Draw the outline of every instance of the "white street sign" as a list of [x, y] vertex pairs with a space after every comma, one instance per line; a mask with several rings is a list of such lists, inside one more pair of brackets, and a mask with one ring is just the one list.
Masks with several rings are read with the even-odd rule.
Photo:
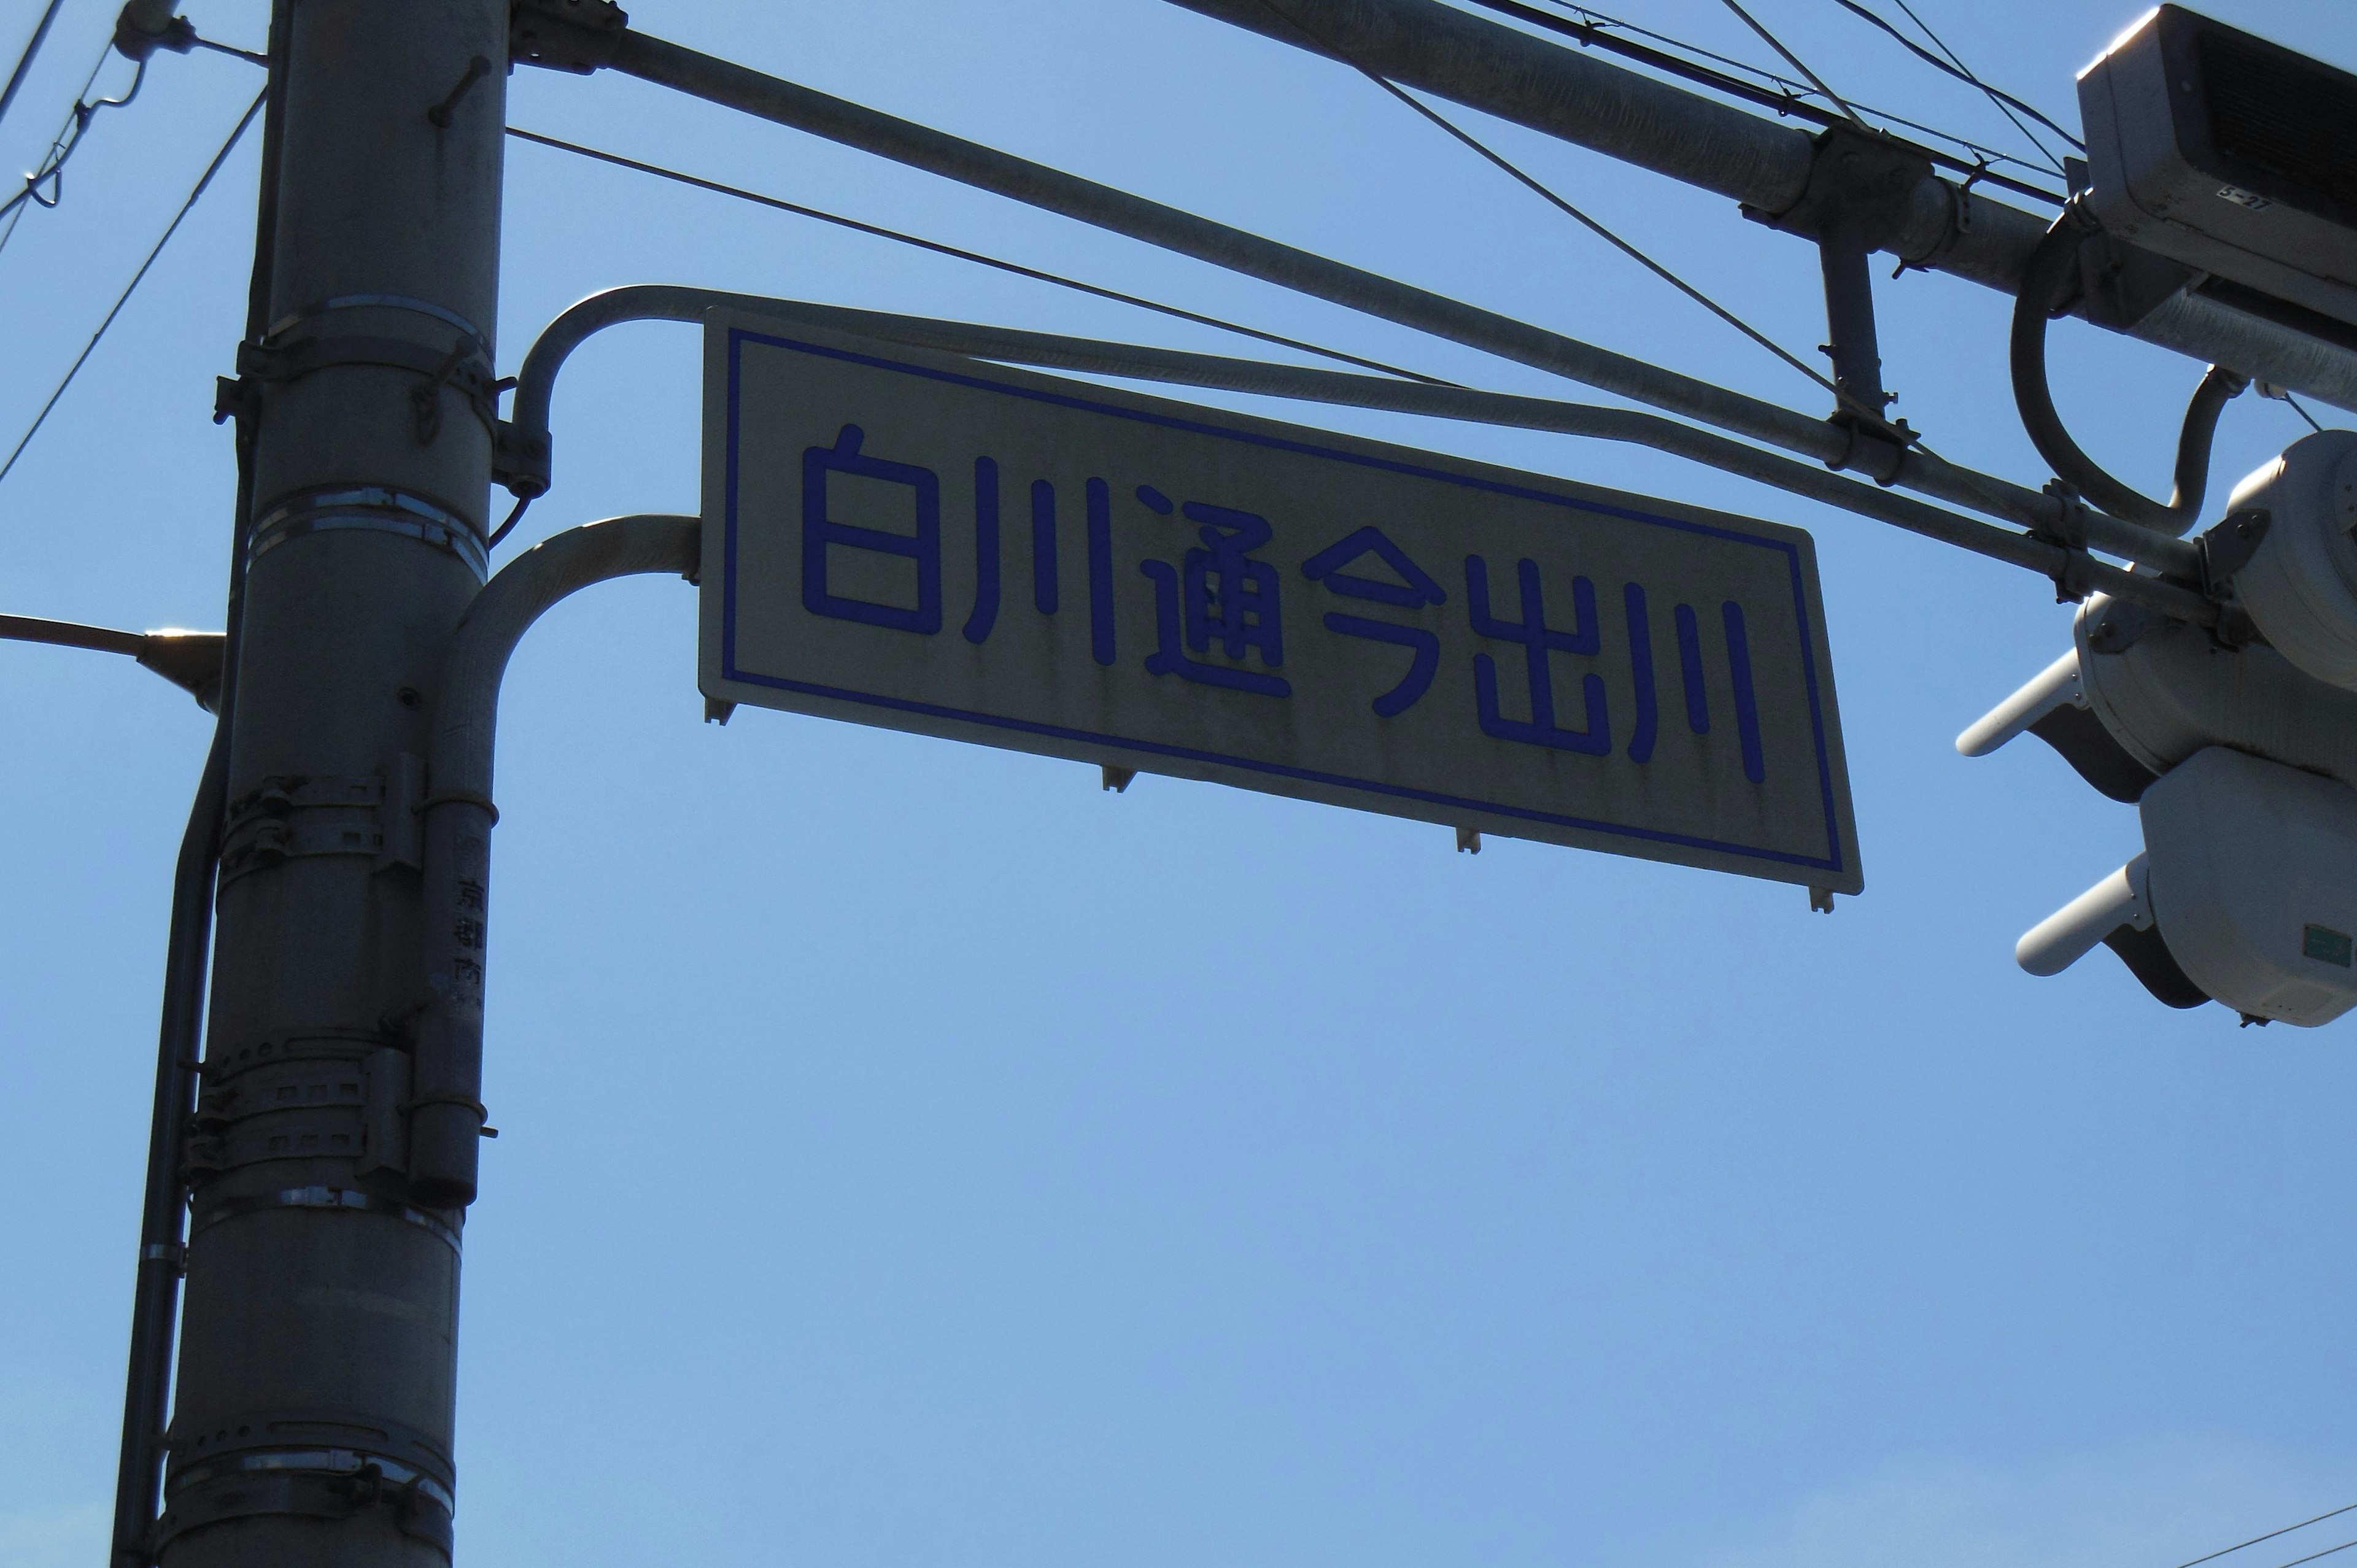
[[1381, 444], [717, 310], [707, 317], [700, 686], [709, 697], [1242, 787], [1392, 815], [1855, 893], [1862, 883], [1812, 540], [1803, 531]]

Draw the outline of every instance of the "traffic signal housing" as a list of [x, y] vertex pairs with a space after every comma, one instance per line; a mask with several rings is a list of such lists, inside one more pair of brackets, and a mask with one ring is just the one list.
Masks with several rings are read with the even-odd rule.
[[2055, 975], [2099, 945], [2108, 946], [2158, 1000], [2179, 1008], [2218, 1000], [2249, 1020], [2321, 1026], [2357, 1004], [2357, 434], [2334, 430], [2307, 438], [2244, 480], [2229, 500], [2227, 518], [2205, 538], [2215, 575], [2226, 577], [2257, 636], [2233, 639], [2097, 595], [2080, 607], [2070, 650], [1957, 738], [1963, 755], [1984, 756], [2025, 732], [2046, 741], [2102, 794], [2137, 806], [2146, 849], [2020, 938], [2016, 959], [2031, 974]]

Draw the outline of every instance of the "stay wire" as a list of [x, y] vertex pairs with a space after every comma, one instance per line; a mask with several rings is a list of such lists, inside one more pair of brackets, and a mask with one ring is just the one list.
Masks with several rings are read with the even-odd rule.
[[0, 122], [4, 120], [31, 68], [61, 7], [63, 0], [49, 0], [5, 88], [0, 88]]
[[[2287, 390], [2281, 393], [2282, 400], [2317, 434], [2323, 434], [2324, 428], [2314, 417]], [[2357, 1505], [2350, 1505], [2354, 1509]]]
[[1564, 198], [1446, 116], [1377, 71], [1352, 59], [1329, 40], [1318, 36], [1273, 0], [1263, 0], [1265, 7], [1304, 34], [1318, 49], [1349, 65], [1401, 102], [1632, 259], [1846, 404], [1849, 403], [1834, 381], [1720, 305], [1618, 233]]
[[1810, 82], [1813, 87], [1862, 129], [1868, 129], [1859, 114], [1800, 59], [1753, 16], [1736, 0], [1722, 0], [1731, 11]]
[[221, 168], [239, 140], [264, 106], [267, 94], [266, 88], [247, 108], [91, 338], [0, 468], [0, 481], [8, 475], [183, 221]]
[[1385, 78], [1374, 78], [1386, 91], [1557, 209], [1583, 225], [1740, 333], [1838, 399], [1844, 395], [1831, 380], [1593, 217], [1573, 204], [1428, 105]]
[[2352, 1503], [2274, 1530], [2179, 1564], [2176, 1568], [2197, 1568], [2216, 1559], [2334, 1517], [2357, 1509], [2357, 1503]]
[[1976, 76], [1904, 0], [1895, 0], [1901, 9], [1948, 59], [1943, 59], [1902, 34], [1891, 23], [1856, 0], [1834, 0], [1841, 7], [1884, 32], [1921, 60], [1985, 93], [2044, 158], [2052, 173], [2063, 174], [2060, 160], [2019, 117], [2026, 114], [2083, 152], [2083, 143], [2033, 106], [2016, 96], [1997, 89]]
[[587, 145], [511, 125], [506, 128], [509, 136], [659, 177], [1017, 275], [1424, 384], [1455, 387], [1458, 383], [1396, 366], [1068, 277]]

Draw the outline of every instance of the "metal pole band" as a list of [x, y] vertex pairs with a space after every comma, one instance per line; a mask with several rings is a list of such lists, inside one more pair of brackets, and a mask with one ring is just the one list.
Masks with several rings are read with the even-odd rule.
[[350, 486], [303, 492], [280, 502], [259, 521], [253, 531], [249, 551], [250, 564], [285, 542], [309, 534], [341, 530], [361, 530], [393, 533], [438, 546], [461, 558], [479, 580], [487, 575], [488, 556], [481, 532], [474, 523], [442, 504], [411, 493], [379, 486]]
[[419, 1466], [360, 1448], [304, 1447], [232, 1454], [190, 1468], [174, 1478], [160, 1518], [155, 1521], [150, 1557], [159, 1554], [167, 1543], [196, 1530], [238, 1519], [266, 1515], [291, 1515], [331, 1520], [346, 1519], [364, 1509], [390, 1506], [400, 1531], [437, 1548], [447, 1559], [453, 1553], [455, 1501], [452, 1486]]
[[418, 1466], [365, 1450], [339, 1448], [300, 1448], [228, 1455], [190, 1467], [174, 1478], [174, 1493], [226, 1475], [278, 1472], [309, 1472], [358, 1477], [367, 1466], [375, 1466], [384, 1481], [397, 1487], [411, 1487], [448, 1512], [455, 1512], [455, 1498], [449, 1486]]
[[326, 1209], [379, 1214], [413, 1225], [439, 1238], [456, 1252], [462, 1252], [462, 1239], [458, 1230], [430, 1212], [399, 1201], [360, 1191], [317, 1187], [288, 1189], [227, 1199], [204, 1210], [192, 1223], [190, 1242], [217, 1224], [245, 1215], [287, 1208]]
[[426, 317], [463, 331], [487, 361], [493, 356], [489, 338], [474, 324], [457, 313], [433, 302], [404, 295], [387, 294], [351, 294], [333, 296], [306, 306], [273, 322], [263, 336], [265, 343], [274, 340], [294, 328], [328, 313], [343, 309], [381, 309], [404, 311]]

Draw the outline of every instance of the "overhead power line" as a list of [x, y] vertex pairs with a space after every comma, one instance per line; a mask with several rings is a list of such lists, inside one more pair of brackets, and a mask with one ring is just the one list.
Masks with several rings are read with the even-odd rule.
[[89, 340], [0, 467], [0, 481], [5, 479], [181, 224], [221, 167], [241, 137], [263, 107], [267, 95], [266, 89], [247, 108]]
[[[25, 176], [23, 188], [0, 203], [0, 216], [7, 217], [7, 227], [0, 230], [0, 249], [4, 249], [18, 225], [27, 204], [54, 208], [62, 199], [62, 173], [97, 113], [104, 108], [126, 105], [135, 98], [144, 81], [146, 61], [139, 61], [129, 87], [120, 97], [91, 100], [88, 95], [113, 50], [111, 38], [91, 68], [48, 151], [38, 167]], [[46, 185], [49, 194], [41, 194]]]
[[2300, 1568], [2300, 1565], [2314, 1562], [2357, 1546], [2357, 1540], [2353, 1540], [2297, 1559], [2277, 1566], [2280, 1568]]
[[1265, 8], [1299, 32], [1320, 51], [1348, 64], [1401, 102], [1632, 259], [1839, 400], [1843, 397], [1835, 382], [1707, 295], [1606, 225], [1575, 205], [1446, 116], [1381, 73], [1355, 60], [1331, 40], [1317, 34], [1275, 0], [1262, 0]]
[[[1845, 117], [1814, 102], [1814, 90], [1801, 82], [1566, 0], [1553, 0], [1568, 16], [1517, 0], [1464, 0], [1469, 4], [1637, 62], [1663, 73], [1811, 124], [1833, 124]], [[1967, 157], [1936, 147], [1923, 148], [1937, 167], [2060, 207], [2065, 196], [2000, 171], [1999, 164], [2038, 172], [2039, 165], [1974, 140], [1867, 104], [1853, 106], [1885, 125], [1900, 127], [1962, 151]]]
[[1883, 31], [1923, 61], [1948, 75], [1966, 82], [1986, 94], [2043, 156], [2056, 175], [2063, 172], [2060, 161], [2015, 113], [2027, 114], [2083, 153], [2083, 142], [2021, 98], [1996, 89], [1975, 75], [1904, 0], [1895, 0], [1900, 8], [1947, 58], [1943, 59], [1904, 36], [1894, 25], [1856, 0], [1835, 0], [1843, 8]]
[[4, 121], [41, 48], [64, 0], [49, 0], [5, 88], [0, 88], [0, 121]]
[[1736, 0], [1722, 0], [1727, 8], [1775, 50], [1785, 61], [1801, 73], [1816, 91], [1862, 129], [1867, 127], [1860, 115], [1795, 54], [1780, 41], [1767, 27], [1757, 20]]
[[2357, 1510], [2357, 1503], [2352, 1503], [2263, 1534], [2179, 1564], [2176, 1568], [2197, 1568], [2216, 1559], [2338, 1516]]
[[511, 125], [506, 132], [511, 137], [909, 246], [1177, 318], [1425, 384], [1448, 386], [1458, 384], [1423, 373], [957, 247], [711, 179]]

